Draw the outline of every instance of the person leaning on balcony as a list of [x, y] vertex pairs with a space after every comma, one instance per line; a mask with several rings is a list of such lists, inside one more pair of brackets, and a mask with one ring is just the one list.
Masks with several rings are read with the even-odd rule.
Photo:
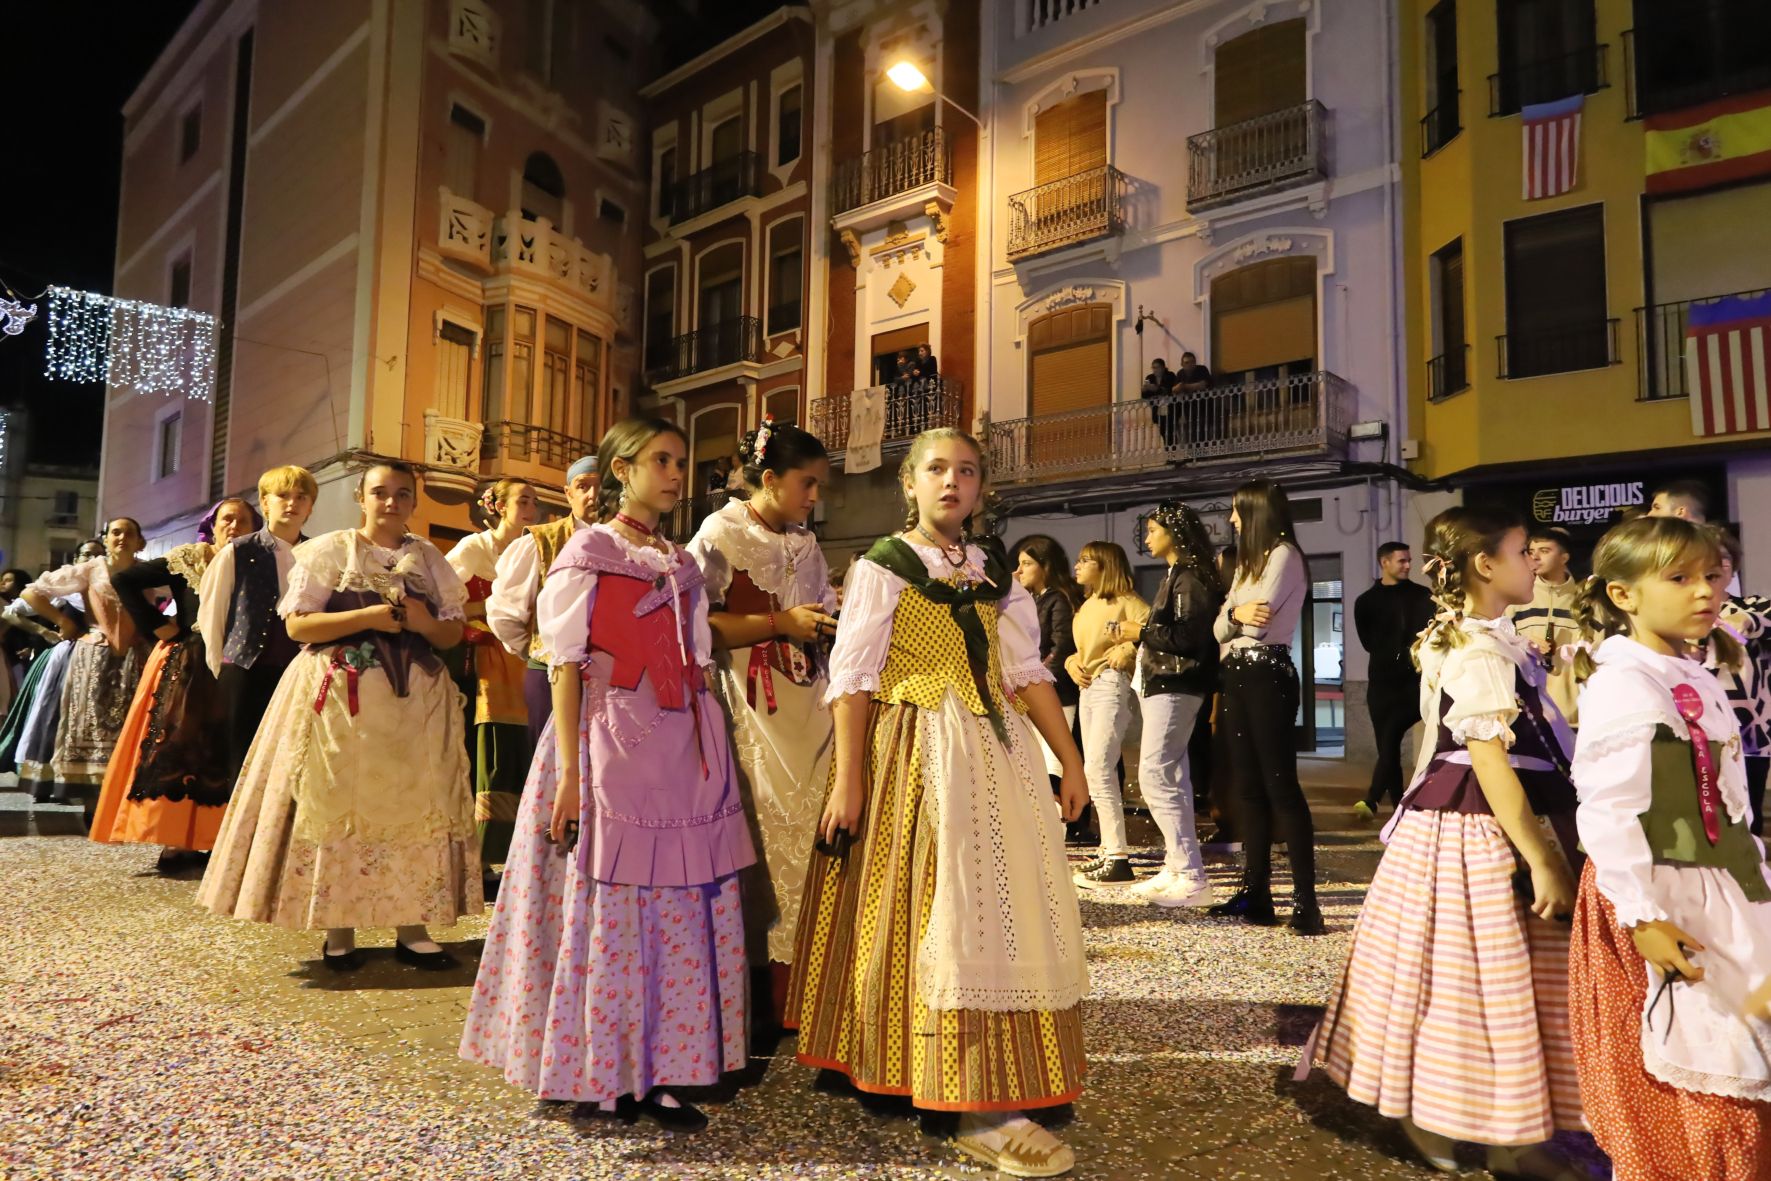
[[[1190, 406], [1194, 402], [1203, 400], [1196, 396], [1204, 394], [1212, 388], [1213, 374], [1209, 368], [1199, 363], [1194, 353], [1186, 352], [1182, 355], [1180, 369], [1175, 372], [1174, 393], [1195, 396], [1177, 399], [1180, 404], [1172, 407], [1171, 414], [1177, 428], [1175, 433], [1184, 434], [1186, 441], [1194, 443], [1206, 441], [1211, 435], [1210, 425], [1211, 419], [1209, 408]], [[1180, 429], [1184, 422], [1185, 430]]]
[[542, 525], [529, 526], [498, 558], [492, 590], [486, 602], [486, 625], [510, 653], [528, 659], [523, 688], [531, 747], [539, 743], [552, 711], [552, 692], [548, 679], [548, 655], [534, 627], [535, 605], [552, 563], [576, 530], [590, 523], [599, 484], [596, 456], [578, 458], [567, 471], [565, 490], [569, 511], [568, 517]]
[[[1173, 393], [1176, 379], [1174, 373], [1168, 369], [1164, 358], [1157, 358], [1152, 361], [1151, 370], [1144, 379], [1139, 395], [1145, 399], [1163, 398]], [[1162, 438], [1165, 447], [1172, 447], [1176, 441], [1176, 431], [1172, 405], [1165, 403], [1152, 408], [1152, 418]]]
[[937, 360], [928, 343], [918, 345], [915, 357], [911, 360], [912, 391], [917, 394], [926, 395], [913, 401], [909, 426], [911, 432], [918, 433], [937, 425], [932, 419], [929, 395], [934, 392], [933, 385], [939, 373]]

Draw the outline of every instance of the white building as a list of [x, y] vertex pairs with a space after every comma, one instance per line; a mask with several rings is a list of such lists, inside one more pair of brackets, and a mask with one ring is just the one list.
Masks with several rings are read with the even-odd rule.
[[[1291, 493], [1317, 599], [1294, 646], [1306, 688], [1300, 720], [1303, 749], [1370, 751], [1363, 697], [1366, 658], [1350, 632], [1352, 599], [1374, 578], [1376, 545], [1395, 537], [1419, 547], [1421, 528], [1398, 481], [1408, 433], [1400, 371], [1400, 229], [1395, 19], [1388, 4], [1292, 0], [988, 0], [983, 40], [991, 237], [990, 292], [978, 380], [1006, 539], [1049, 532], [1072, 553], [1090, 539], [1116, 540], [1132, 555], [1147, 593], [1160, 572], [1138, 549], [1141, 516], [1162, 498], [1182, 497], [1204, 512], [1220, 542], [1228, 540], [1228, 493], [1257, 474], [1279, 480]], [[1173, 369], [1189, 351], [1216, 374], [1210, 389], [1149, 402], [1139, 397], [1145, 372], [1158, 356]]]

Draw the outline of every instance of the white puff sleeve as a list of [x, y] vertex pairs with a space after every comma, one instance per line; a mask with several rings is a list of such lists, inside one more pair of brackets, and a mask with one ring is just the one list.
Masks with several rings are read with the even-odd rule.
[[826, 695], [827, 703], [854, 693], [871, 693], [879, 688], [880, 676], [889, 654], [896, 601], [908, 584], [873, 561], [862, 560], [853, 565], [845, 587], [845, 598], [830, 659], [829, 688]]
[[279, 614], [286, 618], [294, 615], [324, 612], [335, 590], [341, 585], [347, 561], [347, 547], [353, 544], [354, 530], [340, 530], [314, 538], [295, 547], [286, 591], [278, 606]]
[[88, 592], [92, 577], [94, 564], [106, 560], [100, 557], [63, 566], [41, 575], [25, 588], [39, 593], [52, 600], [74, 594], [84, 595]]
[[536, 600], [537, 633], [553, 666], [583, 664], [589, 657], [589, 624], [596, 583], [596, 573], [581, 566], [568, 565], [554, 570], [542, 586]]
[[1664, 690], [1650, 678], [1630, 670], [1601, 668], [1587, 683], [1581, 696], [1582, 721], [1572, 764], [1572, 776], [1580, 799], [1576, 820], [1581, 843], [1593, 865], [1597, 889], [1614, 905], [1620, 927], [1668, 918], [1653, 889], [1653, 854], [1639, 819], [1652, 805], [1651, 751], [1657, 720], [1643, 711], [1664, 696]]
[[1518, 667], [1506, 653], [1479, 637], [1473, 637], [1472, 641], [1447, 655], [1440, 678], [1441, 720], [1460, 746], [1474, 740], [1500, 740], [1509, 750], [1515, 741], [1512, 725], [1519, 711], [1516, 677]]
[[706, 586], [706, 600], [710, 605], [722, 606], [733, 576], [731, 564], [718, 546], [714, 534], [721, 527], [716, 513], [708, 517], [685, 548], [701, 570]]
[[467, 592], [463, 579], [436, 545], [427, 539], [417, 538], [416, 545], [422, 557], [425, 589], [433, 604], [433, 614], [438, 620], [464, 622]]
[[1036, 683], [1055, 683], [1055, 677], [1042, 661], [1039, 650], [1040, 633], [1037, 606], [1030, 593], [1017, 580], [1002, 601], [998, 616], [998, 640], [1003, 679], [1011, 691]]

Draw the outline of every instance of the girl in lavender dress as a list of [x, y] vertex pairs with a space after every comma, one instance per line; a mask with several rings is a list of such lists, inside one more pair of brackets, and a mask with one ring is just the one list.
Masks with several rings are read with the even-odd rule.
[[498, 904], [490, 926], [461, 1047], [462, 1057], [501, 1068], [506, 1079], [547, 1099], [594, 1103], [632, 1123], [643, 1113], [673, 1130], [699, 1130], [706, 1118], [664, 1088], [707, 1085], [745, 1064], [747, 1052], [747, 966], [738, 874], [756, 861], [723, 715], [709, 688], [712, 647], [702, 575], [692, 556], [657, 535], [658, 521], [680, 500], [687, 478], [687, 441], [676, 425], [648, 418], [615, 425], [599, 446], [599, 524], [575, 532], [552, 566], [537, 602], [537, 627], [552, 657], [553, 715], [526, 783]]

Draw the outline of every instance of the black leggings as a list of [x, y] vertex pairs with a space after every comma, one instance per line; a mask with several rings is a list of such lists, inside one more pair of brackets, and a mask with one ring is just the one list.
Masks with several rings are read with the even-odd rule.
[[1223, 668], [1223, 719], [1228, 731], [1228, 750], [1234, 773], [1245, 855], [1244, 889], [1257, 896], [1271, 896], [1271, 845], [1276, 833], [1286, 843], [1293, 873], [1294, 905], [1315, 904], [1313, 822], [1298, 779], [1293, 730], [1300, 692], [1297, 674], [1284, 650], [1264, 648], [1252, 656], [1233, 652]]
[[1395, 683], [1373, 681], [1368, 684], [1368, 705], [1376, 747], [1376, 758], [1365, 803], [1375, 810], [1387, 796], [1393, 803], [1399, 803], [1404, 787], [1402, 748], [1410, 728], [1420, 720], [1418, 680]]

